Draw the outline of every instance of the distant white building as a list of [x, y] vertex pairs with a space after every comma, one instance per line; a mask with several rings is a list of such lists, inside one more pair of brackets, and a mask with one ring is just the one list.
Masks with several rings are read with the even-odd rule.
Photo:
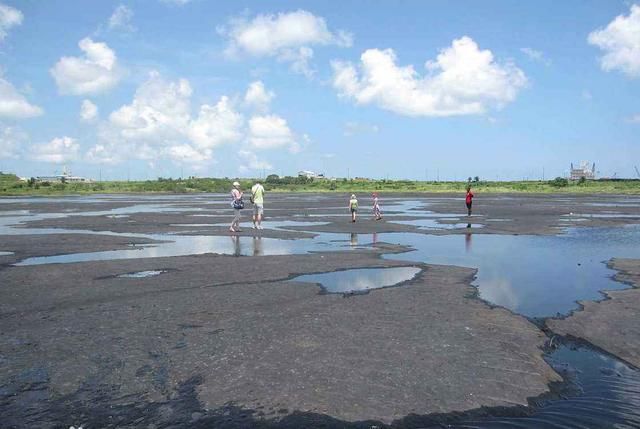
[[583, 178], [587, 180], [591, 180], [595, 179], [595, 162], [590, 166], [588, 161], [582, 161], [578, 167], [574, 167], [573, 163], [571, 163], [570, 178], [572, 180], [579, 180]]
[[298, 177], [306, 177], [307, 179], [320, 178], [324, 178], [324, 174], [321, 173], [319, 174], [312, 171], [304, 170], [298, 172]]
[[62, 174], [50, 176], [39, 176], [35, 178], [39, 182], [62, 183], [62, 182], [67, 183], [92, 182], [93, 180], [78, 176], [73, 176], [70, 171], [69, 172], [66, 167], [63, 170]]

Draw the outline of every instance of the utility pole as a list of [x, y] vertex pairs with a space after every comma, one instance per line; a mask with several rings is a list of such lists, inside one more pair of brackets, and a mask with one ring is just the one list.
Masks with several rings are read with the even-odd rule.
[[545, 170], [543, 166], [542, 171], [542, 179], [544, 182], [545, 178]]
[[439, 169], [437, 169], [437, 182], [439, 182]]

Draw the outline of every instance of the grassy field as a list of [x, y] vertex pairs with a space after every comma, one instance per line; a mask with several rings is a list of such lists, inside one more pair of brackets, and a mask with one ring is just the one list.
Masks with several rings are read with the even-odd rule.
[[[89, 183], [51, 183], [21, 182], [14, 174], [0, 174], [0, 195], [8, 196], [25, 195], [57, 195], [107, 193], [183, 193], [206, 192], [228, 192], [234, 179], [195, 178], [191, 179], [161, 179], [150, 181], [108, 181]], [[464, 192], [468, 182], [434, 182], [399, 180], [370, 180], [358, 179], [316, 180], [289, 177], [281, 178], [271, 177], [261, 182], [269, 192], [374, 192]], [[573, 182], [562, 179], [555, 179], [550, 181], [530, 181], [498, 182], [480, 181], [471, 183], [475, 192], [488, 193], [597, 193], [640, 194], [640, 180], [604, 180]], [[239, 179], [243, 189], [248, 189], [255, 181], [251, 179]]]

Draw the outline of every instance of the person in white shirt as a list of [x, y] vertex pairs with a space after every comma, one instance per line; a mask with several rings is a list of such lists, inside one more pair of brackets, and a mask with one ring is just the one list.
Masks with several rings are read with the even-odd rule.
[[263, 186], [258, 182], [255, 183], [251, 189], [252, 197], [252, 201], [254, 209], [253, 218], [253, 228], [261, 230], [262, 229], [261, 222], [263, 217], [264, 211], [264, 195], [265, 191]]

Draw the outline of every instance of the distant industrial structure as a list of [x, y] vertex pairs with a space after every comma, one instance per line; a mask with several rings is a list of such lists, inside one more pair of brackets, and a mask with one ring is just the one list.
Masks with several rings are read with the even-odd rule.
[[323, 178], [325, 177], [323, 173], [316, 173], [312, 171], [304, 170], [298, 172], [298, 177], [304, 177], [308, 179], [312, 179]]
[[588, 161], [582, 161], [579, 166], [575, 167], [573, 163], [571, 163], [570, 176], [570, 180], [579, 180], [583, 179], [590, 180], [595, 180], [595, 162], [590, 166]]
[[60, 183], [76, 183], [80, 182], [84, 183], [91, 182], [93, 180], [78, 176], [73, 176], [65, 165], [62, 174], [55, 175], [51, 176], [38, 176], [34, 179], [39, 182]]

